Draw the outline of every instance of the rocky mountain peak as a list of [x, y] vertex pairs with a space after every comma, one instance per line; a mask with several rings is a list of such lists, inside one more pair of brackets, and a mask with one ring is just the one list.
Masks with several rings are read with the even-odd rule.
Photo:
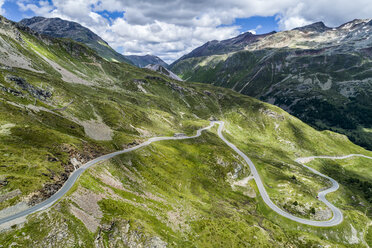
[[65, 20], [58, 18], [46, 18], [38, 16], [32, 18], [20, 20], [20, 24], [28, 27], [40, 33], [54, 37], [61, 38], [70, 38], [77, 41], [85, 43], [100, 42], [107, 44], [106, 42], [93, 32], [87, 28], [83, 26], [78, 23]]
[[301, 27], [294, 28], [293, 30], [298, 30], [304, 32], [324, 32], [331, 29], [331, 28], [326, 26], [323, 22], [319, 21], [321, 22], [316, 22], [312, 24], [311, 24]]
[[366, 24], [368, 25], [372, 25], [372, 19], [355, 19], [351, 21], [343, 24], [338, 27], [337, 29], [351, 30], [362, 26]]

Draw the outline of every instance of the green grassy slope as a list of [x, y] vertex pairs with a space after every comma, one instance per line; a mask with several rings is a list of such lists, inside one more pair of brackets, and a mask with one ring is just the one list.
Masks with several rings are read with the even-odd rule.
[[[56, 191], [79, 162], [83, 163], [97, 156], [142, 142], [150, 137], [178, 133], [192, 134], [197, 129], [208, 124], [211, 117], [225, 121], [226, 129], [224, 135], [250, 157], [256, 165], [274, 202], [291, 213], [306, 218], [319, 218], [318, 214], [325, 211], [325, 207], [315, 199], [317, 191], [326, 186], [327, 182], [304, 169], [293, 160], [298, 157], [313, 155], [338, 155], [360, 153], [371, 156], [370, 152], [350, 142], [345, 136], [328, 131], [319, 132], [279, 108], [226, 89], [204, 84], [176, 82], [159, 74], [122, 63], [114, 63], [103, 60], [90, 49], [73, 41], [38, 37], [17, 29], [9, 23], [2, 23], [1, 46], [9, 45], [8, 54], [18, 53], [31, 62], [28, 68], [10, 67], [4, 59], [0, 68], [0, 192], [0, 210], [22, 203], [35, 204]], [[12, 226], [0, 233], [0, 242], [3, 246], [64, 247], [109, 247], [162, 245], [192, 247], [240, 247], [244, 246], [271, 247], [280, 245], [284, 247], [315, 247], [319, 245], [346, 247], [363, 247], [371, 238], [364, 224], [371, 222], [370, 203], [364, 193], [340, 180], [340, 184], [365, 202], [364, 206], [348, 205], [348, 196], [341, 193], [331, 194], [332, 202], [344, 211], [345, 222], [333, 228], [315, 228], [297, 224], [281, 217], [267, 208], [256, 191], [254, 181], [240, 187], [235, 183], [249, 175], [249, 168], [216, 135], [214, 129], [196, 140], [160, 142], [140, 150], [120, 156], [88, 170], [64, 199], [48, 210], [29, 216], [27, 222]], [[355, 164], [355, 178], [362, 180], [367, 167]], [[22, 40], [13, 39], [11, 34], [19, 34]]]

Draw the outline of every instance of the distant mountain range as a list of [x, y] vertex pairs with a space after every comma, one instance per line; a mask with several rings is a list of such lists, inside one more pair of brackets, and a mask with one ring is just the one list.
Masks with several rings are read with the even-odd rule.
[[274, 30], [273, 32], [266, 34], [259, 35], [255, 35], [249, 32], [244, 33], [234, 38], [229, 39], [221, 41], [216, 40], [210, 41], [199, 47], [195, 49], [190, 53], [183, 56], [178, 60], [173, 63], [173, 65], [178, 63], [178, 62], [189, 58], [207, 56], [219, 54], [223, 54], [244, 49], [246, 45], [250, 44], [257, 41], [259, 39], [276, 33]]
[[334, 130], [348, 135], [355, 142], [372, 150], [372, 21], [357, 19], [335, 28], [331, 28], [320, 22], [286, 31], [255, 35], [248, 32], [228, 40], [208, 42], [171, 64], [169, 68], [185, 80], [203, 82], [225, 87], [279, 106], [317, 128]]
[[169, 66], [168, 64], [158, 57], [153, 55], [146, 55], [142, 56], [134, 55], [127, 55], [126, 58], [128, 58], [132, 63], [138, 67], [142, 68], [147, 66], [148, 65], [157, 64], [155, 65], [160, 65], [166, 68]]
[[39, 33], [56, 38], [68, 38], [83, 43], [97, 52], [100, 56], [109, 61], [116, 61], [129, 63], [139, 67], [144, 67], [149, 64], [159, 64], [165, 67], [169, 66], [165, 62], [158, 57], [153, 55], [137, 56], [132, 55], [128, 56], [123, 55], [117, 52], [108, 45], [109, 44], [92, 31], [78, 23], [56, 18], [32, 17], [32, 18], [20, 20], [19, 24], [26, 26]]

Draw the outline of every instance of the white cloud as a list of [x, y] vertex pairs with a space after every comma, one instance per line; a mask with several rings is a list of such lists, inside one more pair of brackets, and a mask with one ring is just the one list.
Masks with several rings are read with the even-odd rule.
[[372, 2], [369, 0], [355, 0], [351, 1], [345, 0], [333, 0], [329, 1], [319, 0], [309, 0], [295, 3], [289, 7], [282, 10], [279, 14], [279, 25], [280, 29], [285, 30], [290, 29], [319, 21], [323, 21], [327, 25], [332, 27], [337, 26], [354, 19], [366, 19], [372, 17]]
[[136, 24], [132, 25], [122, 18], [117, 18], [110, 27], [110, 31], [105, 33], [102, 37], [115, 47], [123, 47], [127, 53], [134, 54], [148, 54], [148, 53], [152, 54], [157, 50], [157, 55], [168, 60], [174, 60], [181, 56], [184, 53], [208, 40], [218, 39], [219, 40], [239, 34], [237, 27], [223, 27], [218, 28], [205, 26], [195, 26], [197, 27], [175, 25], [159, 21], [143, 25]]
[[255, 29], [248, 30], [248, 32], [253, 33], [251, 34], [256, 34], [257, 31], [262, 28], [262, 25], [257, 25]]
[[25, 0], [21, 1], [23, 0], [19, 1], [17, 1], [17, 5], [18, 5], [20, 10], [23, 11], [31, 10], [31, 11], [35, 13], [35, 15], [42, 16], [47, 16], [54, 8], [47, 0], [43, 1], [39, 1], [38, 4]]
[[[60, 17], [64, 19], [76, 21], [91, 29], [116, 48], [123, 47], [124, 53], [133, 54], [152, 54], [157, 55], [169, 62], [207, 41], [215, 39], [225, 39], [239, 34], [238, 27], [234, 26], [222, 27], [220, 25], [231, 25], [236, 18], [247, 18], [253, 16], [277, 16], [280, 29], [290, 29], [318, 21], [323, 21], [330, 26], [336, 26], [355, 18], [370, 18], [372, 11], [372, 2], [368, 0], [332, 0], [328, 1], [320, 0], [264, 0], [181, 0], [51, 0], [52, 5], [46, 0], [19, 0], [18, 4], [22, 10], [31, 9], [35, 14], [50, 17]], [[110, 21], [96, 12], [105, 10], [111, 12], [126, 12], [123, 16]], [[252, 32], [256, 32], [261, 27], [257, 26]]]
[[5, 10], [2, 8], [5, 2], [5, 0], [0, 0], [0, 15], [4, 15], [5, 14]]

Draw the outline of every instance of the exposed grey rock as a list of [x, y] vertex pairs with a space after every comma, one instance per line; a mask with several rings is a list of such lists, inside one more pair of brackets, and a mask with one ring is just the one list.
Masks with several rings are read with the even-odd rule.
[[206, 91], [202, 92], [209, 96], [212, 94], [210, 91], [204, 90]]
[[179, 81], [184, 81], [180, 78], [175, 74], [171, 71], [164, 67], [160, 65], [154, 64], [150, 64], [145, 67], [145, 68], [150, 70], [158, 72], [172, 79]]
[[9, 93], [15, 96], [23, 96], [23, 93], [14, 89], [10, 88], [8, 88], [4, 86], [1, 83], [0, 86], [0, 90], [4, 91], [5, 92]]
[[167, 85], [173, 90], [178, 92], [182, 94], [185, 92], [189, 92], [189, 89], [183, 87], [175, 83], [171, 82], [166, 82]]
[[[39, 99], [40, 100], [45, 100], [51, 97], [52, 95], [53, 94], [49, 91], [41, 89], [30, 84], [24, 79], [22, 78], [10, 75], [9, 74], [6, 78], [7, 81], [14, 82], [17, 86], [23, 90], [28, 92], [32, 96]], [[9, 93], [15, 94], [19, 94], [18, 92], [10, 89], [11, 92]]]

